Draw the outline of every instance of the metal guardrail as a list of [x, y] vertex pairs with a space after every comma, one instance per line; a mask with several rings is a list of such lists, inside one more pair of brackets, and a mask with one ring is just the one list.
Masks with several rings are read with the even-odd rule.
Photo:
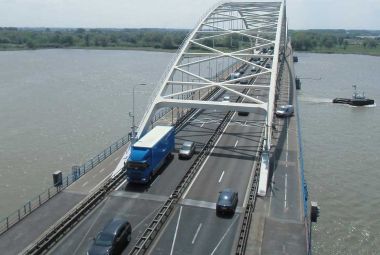
[[263, 139], [260, 140], [259, 149], [257, 155], [258, 160], [254, 171], [255, 171], [254, 178], [251, 185], [250, 190], [249, 197], [246, 208], [244, 212], [242, 224], [240, 230], [236, 251], [235, 255], [241, 255], [245, 254], [246, 247], [248, 239], [249, 231], [253, 212], [255, 208], [259, 181], [260, 174], [261, 160], [261, 155], [263, 147]]
[[117, 141], [97, 155], [89, 160], [85, 163], [80, 166], [76, 175], [68, 174], [62, 181], [62, 185], [58, 187], [52, 186], [37, 196], [30, 200], [21, 207], [0, 221], [0, 235], [7, 231], [9, 229], [27, 216], [49, 200], [63, 190], [69, 186], [74, 182], [81, 177], [86, 173], [91, 170], [107, 158], [113, 153], [129, 142], [129, 136], [127, 135]]
[[[186, 173], [179, 183], [174, 191], [169, 197], [168, 199], [160, 209], [146, 229], [141, 236], [137, 241], [135, 245], [128, 255], [144, 254], [150, 246], [156, 236], [171, 214], [175, 205], [176, 205], [182, 196], [189, 184], [190, 184], [208, 155], [231, 118], [233, 114], [230, 110], [225, 116], [207, 143], [202, 149], [197, 158]], [[217, 93], [220, 89], [216, 89], [211, 97]], [[242, 97], [239, 96], [236, 101], [241, 101]], [[248, 89], [244, 89], [243, 93], [247, 93]]]
[[28, 248], [22, 253], [32, 255], [41, 254], [45, 252], [61, 238], [67, 231], [71, 229], [87, 214], [109, 193], [124, 179], [124, 171], [121, 171], [118, 175], [113, 178], [108, 180], [103, 187], [88, 197], [82, 202], [68, 213], [65, 218], [61, 220], [54, 225], [40, 237], [38, 241]]

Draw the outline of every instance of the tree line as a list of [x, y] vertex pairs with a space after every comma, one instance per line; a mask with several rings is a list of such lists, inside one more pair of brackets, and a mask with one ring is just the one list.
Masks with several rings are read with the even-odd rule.
[[160, 49], [177, 49], [189, 31], [177, 29], [86, 29], [82, 28], [74, 29], [55, 29], [45, 28], [41, 29], [13, 28], [3, 28], [0, 28], [0, 48], [7, 49], [16, 49], [57, 48], [77, 48], [112, 47], [123, 48], [138, 47], [146, 47]]
[[338, 48], [345, 49], [351, 45], [358, 45], [364, 48], [376, 48], [380, 42], [379, 38], [380, 32], [376, 33], [378, 34], [372, 32], [368, 34], [366, 31], [344, 30], [305, 30], [303, 31], [291, 31], [291, 35], [292, 47], [297, 51], [312, 51], [318, 49], [329, 49]]

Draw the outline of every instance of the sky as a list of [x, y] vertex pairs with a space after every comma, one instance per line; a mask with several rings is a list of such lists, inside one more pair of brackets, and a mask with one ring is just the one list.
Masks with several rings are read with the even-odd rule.
[[[216, 0], [0, 0], [0, 27], [35, 27], [110, 28], [181, 28], [192, 29], [207, 10], [220, 1]], [[287, 0], [287, 14], [290, 29], [365, 29], [380, 30], [380, 0]]]

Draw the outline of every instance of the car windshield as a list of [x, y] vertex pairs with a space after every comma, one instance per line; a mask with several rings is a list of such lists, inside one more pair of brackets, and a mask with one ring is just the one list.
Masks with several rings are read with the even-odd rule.
[[111, 246], [113, 241], [113, 235], [108, 233], [101, 233], [103, 232], [99, 233], [95, 240], [95, 244], [99, 246]]
[[191, 148], [191, 144], [183, 144], [181, 148], [181, 150], [190, 150]]
[[219, 205], [228, 206], [232, 205], [232, 195], [229, 193], [224, 192], [222, 193], [221, 193], [219, 197], [218, 202]]

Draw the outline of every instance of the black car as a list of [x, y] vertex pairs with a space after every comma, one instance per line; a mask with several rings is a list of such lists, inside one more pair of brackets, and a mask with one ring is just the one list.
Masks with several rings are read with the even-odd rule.
[[247, 112], [239, 111], [238, 114], [238, 116], [248, 116], [249, 114], [249, 112]]
[[131, 240], [131, 236], [132, 228], [130, 223], [126, 219], [118, 218], [113, 218], [106, 224], [102, 231], [98, 233], [88, 251], [86, 255], [121, 254], [124, 249]]
[[238, 202], [238, 193], [233, 191], [230, 189], [224, 189], [223, 191], [219, 192], [219, 195], [218, 200], [216, 204], [216, 214], [219, 215], [229, 214], [233, 215], [235, 212]]

